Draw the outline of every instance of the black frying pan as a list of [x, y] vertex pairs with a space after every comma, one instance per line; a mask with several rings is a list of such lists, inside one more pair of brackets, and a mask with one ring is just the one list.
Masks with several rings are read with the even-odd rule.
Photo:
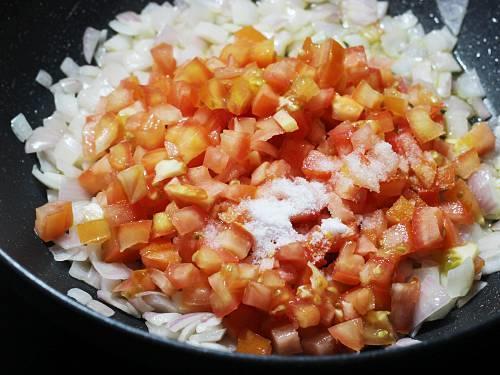
[[[74, 286], [95, 294], [91, 288], [69, 277], [67, 264], [54, 262], [45, 245], [38, 240], [33, 233], [34, 208], [45, 202], [45, 189], [31, 177], [31, 169], [35, 159], [24, 154], [23, 145], [16, 140], [9, 128], [10, 118], [22, 111], [34, 126], [53, 111], [52, 95], [33, 81], [39, 68], [43, 68], [56, 75], [60, 63], [67, 54], [83, 64], [81, 37], [86, 26], [104, 28], [114, 15], [125, 10], [140, 10], [148, 1], [141, 0], [31, 1], [4, 1], [0, 25], [0, 151], [0, 271], [15, 280], [16, 289], [29, 295], [39, 309], [66, 314], [74, 324], [103, 342], [109, 343], [117, 350], [132, 350], [147, 358], [174, 358], [178, 361], [185, 360], [185, 364], [204, 363], [209, 359], [215, 362], [230, 362], [230, 366], [244, 365], [247, 369], [251, 365], [282, 366], [287, 364], [295, 367], [310, 366], [321, 366], [326, 369], [347, 365], [376, 364], [397, 359], [414, 361], [444, 346], [448, 340], [462, 340], [472, 333], [480, 330], [489, 333], [489, 329], [500, 325], [500, 273], [487, 277], [488, 287], [462, 309], [453, 311], [446, 319], [425, 325], [418, 337], [423, 343], [411, 348], [367, 351], [357, 355], [341, 355], [333, 357], [287, 357], [273, 356], [264, 358], [212, 352], [185, 346], [173, 341], [166, 341], [147, 335], [141, 322], [119, 312], [112, 318], [103, 318], [66, 297], [65, 292]], [[476, 67], [493, 105], [500, 110], [500, 52], [498, 48], [500, 35], [500, 3], [496, 0], [470, 0], [469, 10], [459, 39], [457, 53], [466, 65]], [[390, 1], [390, 14], [399, 14], [410, 7], [427, 29], [442, 26], [433, 0], [408, 1]]]

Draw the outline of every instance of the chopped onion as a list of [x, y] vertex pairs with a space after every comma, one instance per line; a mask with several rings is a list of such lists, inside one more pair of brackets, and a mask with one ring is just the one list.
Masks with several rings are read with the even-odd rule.
[[76, 248], [80, 248], [82, 245], [78, 236], [78, 232], [77, 231], [76, 226], [72, 226], [69, 230], [68, 233], [62, 236], [55, 240], [54, 239], [54, 243], [63, 249], [68, 250]]
[[175, 333], [170, 330], [164, 325], [158, 326], [149, 322], [150, 321], [146, 321], [146, 325], [148, 329], [149, 333], [150, 333], [157, 336], [165, 338], [176, 339], [180, 335], [177, 333]]
[[91, 295], [81, 289], [77, 288], [73, 288], [69, 290], [68, 290], [66, 294], [70, 297], [74, 299], [78, 302], [84, 305], [86, 305], [92, 301], [92, 299]]
[[33, 134], [33, 130], [23, 113], [19, 114], [11, 120], [11, 128], [16, 137], [22, 142], [25, 142]]
[[215, 327], [220, 326], [222, 323], [222, 319], [216, 316], [214, 316], [204, 322], [200, 323], [196, 328], [196, 333], [201, 333], [215, 329]]
[[482, 85], [481, 84], [480, 79], [475, 69], [473, 69], [462, 74], [455, 82], [455, 90], [460, 97], [466, 99], [477, 97], [484, 97], [486, 93]]
[[89, 257], [92, 264], [101, 277], [112, 280], [125, 280], [129, 278], [131, 271], [127, 266], [121, 263], [107, 263], [100, 260], [97, 251], [89, 251]]
[[80, 91], [82, 90], [83, 86], [82, 82], [78, 79], [74, 78], [66, 78], [60, 81], [59, 80], [59, 84], [64, 92], [64, 93], [69, 94], [76, 94]]
[[91, 198], [85, 189], [83, 189], [77, 179], [71, 178], [65, 178], [61, 184], [59, 192], [59, 200], [64, 201], [72, 201], [72, 202], [88, 200]]
[[376, 22], [378, 19], [378, 9], [376, 0], [342, 0], [342, 8], [344, 20], [348, 24], [350, 24], [362, 26], [366, 26]]
[[32, 134], [28, 139], [25, 146], [25, 153], [33, 153], [38, 152], [52, 148], [54, 148], [61, 136], [60, 133], [53, 129], [50, 129], [46, 127], [39, 127], [34, 129]]
[[461, 110], [448, 110], [445, 114], [445, 119], [448, 135], [452, 138], [458, 139], [463, 136], [469, 131], [468, 112]]
[[258, 9], [256, 5], [252, 2], [247, 0], [232, 0], [230, 3], [232, 17], [235, 24], [240, 25], [255, 25], [258, 21]]
[[476, 281], [473, 285], [468, 294], [457, 301], [457, 308], [461, 308], [476, 296], [482, 289], [488, 285], [488, 283], [483, 281]]
[[220, 26], [207, 22], [201, 22], [194, 28], [193, 32], [198, 36], [207, 41], [211, 43], [224, 44], [228, 39], [228, 33], [225, 29]]
[[98, 313], [107, 317], [111, 317], [116, 313], [111, 308], [104, 304], [96, 300], [91, 300], [86, 306]]
[[485, 275], [500, 271], [500, 232], [487, 232], [477, 240], [477, 245], [479, 249], [479, 256], [485, 261], [485, 265], [482, 269], [482, 273]]
[[405, 347], [414, 345], [419, 344], [422, 342], [408, 337], [407, 337], [398, 340], [392, 345], [387, 347], [386, 349], [388, 349], [398, 347]]
[[64, 261], [85, 261], [89, 258], [85, 247], [77, 247], [69, 249], [65, 249], [57, 245], [49, 248], [49, 250], [53, 256], [55, 261], [59, 262]]
[[189, 337], [189, 341], [202, 342], [217, 342], [221, 340], [224, 335], [226, 331], [227, 330], [222, 328], [216, 330], [208, 331], [201, 333], [193, 334]]
[[53, 189], [59, 190], [61, 184], [64, 179], [64, 176], [60, 174], [50, 172], [46, 172], [44, 173], [40, 171], [38, 167], [34, 164], [32, 171], [33, 176], [35, 176], [41, 183], [50, 188]]
[[141, 297], [144, 301], [146, 303], [154, 309], [154, 311], [161, 313], [174, 313], [179, 311], [179, 310], [176, 304], [172, 302], [172, 300], [164, 294], [160, 292], [146, 292], [135, 295], [138, 297]]
[[104, 213], [100, 205], [94, 202], [82, 201], [74, 202], [72, 206], [73, 210], [73, 224], [75, 225], [83, 223], [89, 221], [103, 219], [104, 217]]
[[420, 295], [415, 309], [413, 327], [418, 327], [425, 321], [431, 318], [443, 308], [447, 306], [450, 303], [451, 299], [446, 290], [440, 283], [439, 269], [436, 265], [435, 267], [426, 267], [415, 270], [414, 274], [420, 281]]
[[438, 9], [445, 24], [449, 27], [453, 34], [458, 35], [460, 31], [462, 24], [464, 18], [466, 13], [468, 4], [468, 0], [436, 0]]
[[129, 297], [129, 302], [142, 314], [146, 312], [153, 312], [154, 308], [148, 304], [140, 297], [134, 296], [136, 297], [130, 298]]
[[79, 71], [79, 67], [73, 59], [69, 57], [66, 57], [63, 61], [60, 67], [61, 71], [68, 77], [74, 77], [78, 75]]
[[474, 97], [469, 99], [469, 102], [473, 108], [477, 115], [477, 116], [483, 120], [488, 120], [491, 116], [491, 114], [484, 102], [480, 97]]
[[168, 328], [174, 332], [177, 332], [181, 330], [194, 323], [200, 323], [207, 320], [212, 317], [213, 313], [192, 313], [190, 314], [186, 314], [181, 317], [180, 318], [170, 322], [167, 325]]
[[52, 86], [53, 82], [53, 79], [51, 75], [46, 71], [42, 69], [37, 73], [37, 74], [35, 81], [44, 87], [48, 89]]
[[496, 219], [500, 218], [500, 191], [497, 189], [496, 184], [495, 172], [493, 168], [487, 165], [483, 164], [478, 171], [475, 172], [468, 180], [468, 185], [478, 202], [484, 216], [491, 219]]
[[126, 313], [139, 318], [141, 315], [133, 305], [124, 298], [119, 297], [114, 293], [107, 291], [101, 290], [97, 290], [97, 297], [103, 301], [116, 308]]
[[471, 257], [467, 257], [467, 258], [463, 260], [461, 264], [454, 268], [448, 271], [447, 275], [442, 277], [442, 281], [446, 288], [449, 296], [452, 298], [463, 297], [468, 294], [468, 293], [471, 288], [474, 281], [475, 272], [474, 271], [474, 265], [473, 261]]
[[96, 29], [91, 27], [87, 27], [84, 33], [83, 38], [83, 51], [84, 57], [87, 63], [90, 64], [95, 52], [101, 36], [101, 32]]
[[178, 319], [182, 317], [182, 315], [177, 313], [163, 313], [147, 312], [143, 314], [143, 318], [148, 322], [156, 326], [161, 326]]
[[50, 202], [50, 203], [58, 200], [58, 191], [53, 189], [47, 189], [47, 201]]
[[121, 280], [111, 280], [102, 278], [101, 281], [100, 285], [100, 289], [105, 292], [113, 292], [113, 291], [121, 282]]
[[100, 280], [101, 278], [90, 263], [88, 262], [73, 261], [71, 266], [69, 270], [69, 274], [74, 278], [82, 281], [94, 287], [94, 288], [98, 288], [100, 284]]

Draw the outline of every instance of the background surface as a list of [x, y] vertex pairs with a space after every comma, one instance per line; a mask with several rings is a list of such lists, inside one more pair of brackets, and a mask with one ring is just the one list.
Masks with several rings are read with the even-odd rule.
[[[28, 260], [33, 251], [41, 251], [39, 242], [32, 236], [33, 204], [42, 204], [41, 188], [30, 183], [31, 161], [22, 159], [22, 144], [5, 144], [11, 118], [19, 112], [24, 112], [33, 125], [52, 112], [51, 98], [47, 91], [33, 82], [39, 68], [48, 68], [55, 78], [62, 77], [56, 68], [65, 56], [69, 54], [81, 63], [81, 36], [86, 25], [103, 28], [109, 19], [109, 12], [103, 12], [101, 8], [109, 8], [110, 3], [116, 4], [116, 13], [129, 9], [139, 9], [146, 1], [137, 0], [103, 1], [38, 1], [3, 1], [0, 17], [0, 45], [2, 49], [0, 61], [0, 184], [9, 191], [8, 197], [0, 192], [0, 246], [8, 250], [15, 249]], [[102, 369], [102, 365], [91, 364], [97, 359], [106, 361], [108, 368], [116, 370], [115, 366], [130, 369], [145, 370], [158, 364], [176, 367], [180, 365], [175, 353], [163, 352], [156, 363], [144, 363], [133, 350], [122, 351], [118, 336], [112, 343], [104, 330], [88, 336], [89, 322], [45, 297], [7, 269], [0, 264], [0, 335], [3, 344], [0, 352], [1, 366], [19, 370], [52, 368], [63, 362], [69, 371], [73, 368], [93, 370]], [[467, 35], [466, 42], [460, 42], [457, 50], [462, 59], [475, 66], [482, 79], [489, 87], [488, 97], [498, 108], [500, 104], [500, 86], [499, 41], [500, 1], [472, 0], [462, 33]], [[440, 367], [447, 369], [469, 365], [480, 368], [495, 361], [498, 349], [497, 338], [500, 334], [500, 326], [496, 325], [449, 343], [438, 353], [427, 353], [397, 361], [387, 361], [380, 365], [397, 368], [419, 367], [430, 370]], [[402, 1], [391, 2], [391, 12], [396, 15], [411, 6], [427, 30], [440, 25], [436, 14], [425, 9], [432, 0]], [[37, 275], [56, 284], [67, 269], [66, 265], [54, 263], [48, 251], [40, 261], [44, 267], [38, 267]], [[181, 366], [212, 368], [213, 363], [191, 361]], [[14, 161], [19, 172], [10, 176], [4, 165]], [[488, 299], [493, 303], [499, 302], [498, 291]], [[31, 264], [33, 272], [40, 264]], [[479, 303], [476, 308], [480, 314], [482, 307]], [[25, 248], [20, 250], [20, 237]], [[84, 23], [75, 14], [84, 17]], [[16, 196], [29, 199], [11, 199]]]

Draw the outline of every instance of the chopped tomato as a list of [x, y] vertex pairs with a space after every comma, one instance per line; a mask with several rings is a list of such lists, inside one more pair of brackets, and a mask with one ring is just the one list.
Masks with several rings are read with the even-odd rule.
[[175, 212], [172, 216], [172, 223], [175, 228], [180, 235], [184, 235], [202, 229], [205, 224], [205, 215], [201, 211], [201, 210], [193, 206], [189, 206], [181, 209]]
[[56, 202], [48, 203], [36, 209], [36, 213], [35, 230], [37, 234], [43, 241], [48, 242], [54, 240], [63, 235], [73, 225], [73, 215], [71, 202], [58, 201]]
[[148, 244], [150, 236], [152, 223], [150, 220], [143, 220], [134, 222], [121, 224], [118, 228], [118, 232], [117, 232], [120, 251], [124, 251], [133, 247], [137, 245]]
[[155, 268], [160, 270], [165, 271], [170, 264], [180, 263], [181, 259], [177, 251], [174, 247], [171, 242], [161, 242], [157, 243], [152, 243], [141, 249], [140, 253], [142, 262], [146, 267], [151, 268]]
[[173, 48], [171, 45], [164, 43], [160, 43], [151, 50], [152, 57], [155, 63], [161, 70], [162, 74], [168, 75], [172, 75], [175, 70], [176, 66], [176, 61], [173, 54]]
[[414, 313], [420, 292], [420, 284], [418, 280], [413, 280], [408, 283], [395, 283], [392, 285], [391, 300], [391, 313], [390, 318], [394, 328], [399, 333], [408, 334], [413, 326]]
[[116, 287], [113, 291], [115, 292], [119, 292], [126, 297], [130, 298], [139, 293], [156, 290], [156, 286], [153, 281], [150, 274], [149, 274], [148, 270], [137, 270], [132, 272], [131, 276]]
[[328, 329], [331, 335], [337, 340], [350, 349], [354, 351], [360, 351], [364, 347], [363, 328], [364, 330], [362, 318], [357, 318], [341, 323], [337, 324], [333, 326]]
[[253, 100], [252, 105], [252, 112], [255, 116], [260, 117], [267, 117], [273, 115], [276, 111], [279, 104], [279, 96], [275, 93], [270, 85], [264, 83], [260, 88]]
[[191, 263], [170, 263], [167, 267], [166, 272], [168, 278], [172, 284], [176, 289], [182, 289], [190, 287], [196, 285], [199, 281], [201, 277], [201, 273], [199, 269]]
[[412, 220], [413, 236], [413, 245], [415, 251], [426, 250], [433, 250], [439, 248], [444, 238], [443, 217], [443, 213], [439, 208], [433, 207], [420, 207], [415, 209]]
[[356, 246], [356, 244], [352, 242], [347, 242], [342, 249], [335, 263], [333, 271], [333, 279], [342, 283], [349, 285], [356, 285], [360, 283], [359, 275], [365, 263], [365, 261], [363, 257], [354, 253]]
[[272, 294], [272, 289], [258, 282], [250, 281], [246, 287], [243, 296], [242, 303], [246, 305], [255, 307], [264, 311], [268, 311], [271, 302]]
[[271, 341], [247, 329], [242, 335], [238, 336], [237, 348], [235, 349], [240, 353], [256, 355], [267, 355], [271, 354], [272, 350]]

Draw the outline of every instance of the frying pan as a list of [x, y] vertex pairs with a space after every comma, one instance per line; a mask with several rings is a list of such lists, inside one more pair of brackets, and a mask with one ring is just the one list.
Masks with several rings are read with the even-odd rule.
[[[68, 264], [54, 262], [45, 245], [33, 233], [34, 208], [45, 202], [45, 189], [30, 175], [35, 158], [24, 154], [23, 147], [10, 131], [9, 120], [18, 113], [24, 113], [32, 125], [36, 125], [53, 112], [52, 94], [34, 82], [37, 71], [42, 67], [55, 75], [56, 80], [59, 65], [65, 56], [71, 56], [83, 65], [81, 36], [86, 26], [104, 28], [114, 15], [125, 10], [141, 10], [148, 0], [66, 1], [31, 0], [20, 2], [13, 0], [4, 2], [0, 25], [0, 46], [2, 51], [0, 61], [0, 222], [0, 271], [14, 278], [21, 292], [28, 293], [42, 310], [50, 308], [60, 314], [68, 314], [72, 322], [90, 335], [99, 336], [99, 340], [107, 340], [118, 349], [132, 349], [146, 356], [172, 356], [187, 363], [200, 363], [199, 361], [231, 362], [230, 366], [251, 366], [255, 365], [278, 366], [318, 366], [325, 367], [378, 363], [388, 359], [414, 359], [443, 347], [448, 340], [459, 340], [479, 330], [487, 330], [500, 325], [500, 274], [491, 275], [486, 279], [489, 284], [482, 292], [462, 309], [454, 311], [441, 321], [426, 324], [417, 338], [424, 343], [408, 348], [396, 348], [388, 350], [372, 350], [356, 355], [343, 355], [328, 357], [283, 356], [259, 357], [214, 352], [186, 346], [180, 343], [149, 336], [140, 321], [119, 312], [112, 318], [105, 318], [78, 304], [65, 295], [66, 291], [75, 286], [96, 295], [94, 290], [68, 276]], [[500, 31], [500, 3], [496, 0], [471, 0], [456, 52], [464, 64], [476, 68], [494, 106], [500, 110], [500, 52], [498, 48]], [[410, 1], [390, 1], [390, 14], [399, 14], [411, 8], [427, 30], [442, 26], [434, 1], [426, 0]]]

